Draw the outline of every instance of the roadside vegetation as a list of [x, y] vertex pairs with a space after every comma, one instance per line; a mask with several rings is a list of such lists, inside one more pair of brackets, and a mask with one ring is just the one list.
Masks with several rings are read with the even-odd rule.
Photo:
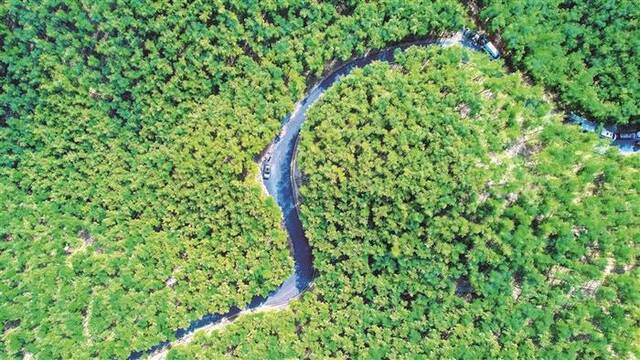
[[302, 219], [313, 248], [317, 273], [315, 287], [287, 310], [244, 317], [218, 332], [200, 336], [191, 344], [171, 349], [169, 359], [234, 357], [243, 359], [280, 358], [410, 358], [627, 358], [639, 352], [639, 270], [637, 266], [640, 232], [639, 158], [622, 156], [593, 136], [560, 124], [560, 115], [553, 115], [539, 87], [526, 86], [518, 74], [508, 75], [499, 63], [463, 49], [413, 49], [397, 55], [397, 64], [375, 63], [351, 74], [332, 87], [310, 111], [302, 132], [298, 157], [304, 177]]
[[276, 288], [293, 270], [277, 206], [260, 192], [254, 158], [278, 133], [281, 120], [311, 81], [331, 62], [413, 36], [425, 36], [462, 27], [464, 8], [454, 0], [424, 1], [404, 3], [314, 2], [177, 1], [101, 2], [45, 1], [37, 3], [10, 1], [0, 4], [0, 323], [2, 330], [0, 353], [8, 357], [65, 358], [121, 358], [175, 336], [173, 331], [210, 312], [226, 312], [233, 305], [242, 307], [255, 295], [264, 295]]
[[568, 109], [581, 113], [592, 119], [605, 123], [631, 123], [640, 124], [640, 26], [640, 2], [633, 0], [611, 1], [596, 1], [574, 0], [565, 1], [547, 0], [522, 0], [516, 1], [482, 0], [480, 17], [488, 23], [490, 30], [499, 32], [508, 52], [507, 56], [519, 67], [525, 70], [538, 82], [557, 94], [559, 102]]

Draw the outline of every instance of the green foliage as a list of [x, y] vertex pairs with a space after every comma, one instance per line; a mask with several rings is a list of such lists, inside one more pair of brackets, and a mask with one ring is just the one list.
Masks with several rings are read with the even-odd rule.
[[585, 113], [590, 117], [601, 122], [636, 123], [640, 122], [640, 84], [638, 76], [640, 72], [640, 2], [633, 0], [612, 1], [556, 0], [483, 0], [482, 16], [488, 19], [491, 30], [499, 32], [515, 63], [532, 75], [534, 79], [558, 94], [561, 103], [571, 109]]
[[270, 292], [290, 273], [292, 266], [276, 206], [261, 194], [253, 159], [277, 133], [281, 120], [304, 91], [307, 79], [319, 75], [330, 60], [341, 59], [414, 35], [434, 34], [461, 27], [463, 8], [454, 0], [398, 2], [394, 1], [356, 4], [276, 1], [191, 1], [81, 2], [49, 0], [33, 3], [9, 0], [0, 4], [0, 278], [0, 323], [3, 327], [0, 353], [15, 357], [27, 352], [42, 358], [121, 358], [172, 337], [176, 329], [209, 312], [224, 312], [232, 305], [244, 306], [252, 296]]
[[190, 359], [190, 358], [211, 359], [219, 358], [222, 354], [239, 356], [246, 360], [279, 359], [291, 359], [300, 358], [300, 354], [304, 353], [305, 349], [301, 345], [297, 333], [300, 329], [300, 325], [296, 325], [296, 317], [292, 311], [284, 310], [284, 311], [260, 313], [243, 317], [228, 326], [225, 330], [226, 336], [223, 341], [209, 342], [206, 336], [200, 333], [196, 335], [195, 344], [200, 344], [200, 346], [183, 347], [178, 351], [169, 352], [168, 360]]
[[464, 49], [411, 49], [399, 55], [397, 64], [375, 63], [342, 79], [311, 109], [303, 130], [298, 159], [307, 181], [302, 188], [304, 225], [313, 247], [318, 275], [314, 289], [284, 312], [243, 318], [218, 333], [199, 337], [193, 344], [173, 349], [169, 358], [255, 358], [255, 349], [276, 348], [278, 358], [469, 358], [626, 358], [639, 352], [639, 270], [637, 266], [640, 232], [639, 158], [620, 156], [614, 148], [602, 154], [600, 140], [560, 123], [542, 97], [541, 89], [524, 85], [519, 75], [506, 75], [498, 63]]

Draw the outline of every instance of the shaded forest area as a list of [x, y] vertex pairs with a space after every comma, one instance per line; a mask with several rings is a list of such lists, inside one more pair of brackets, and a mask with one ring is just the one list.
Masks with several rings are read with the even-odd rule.
[[527, 72], [538, 82], [557, 95], [559, 103], [569, 110], [578, 112], [601, 123], [640, 124], [640, 22], [640, 2], [633, 0], [609, 1], [561, 0], [479, 0], [482, 9], [480, 17], [489, 24], [489, 30], [498, 32], [509, 51], [507, 55], [516, 65]]
[[278, 210], [272, 200], [264, 198], [256, 182], [257, 168], [252, 159], [277, 135], [281, 120], [305, 90], [307, 79], [320, 74], [327, 63], [412, 36], [425, 36], [462, 27], [464, 9], [454, 0], [363, 3], [359, 2], [217, 1], [176, 1], [94, 2], [49, 0], [38, 2], [5, 1], [0, 6], [0, 240], [0, 323], [3, 329], [0, 353], [20, 357], [30, 353], [40, 358], [120, 358], [174, 336], [174, 330], [210, 312], [225, 312], [231, 305], [244, 306], [252, 296], [273, 291], [293, 270]]
[[314, 251], [317, 275], [315, 288], [285, 311], [243, 317], [216, 334], [199, 335], [192, 344], [171, 349], [169, 359], [204, 359], [224, 357], [247, 359], [278, 358], [457, 358], [466, 359], [489, 358], [626, 358], [639, 352], [639, 270], [637, 266], [640, 232], [639, 158], [622, 156], [592, 136], [561, 124], [539, 87], [528, 87], [518, 74], [507, 75], [499, 63], [489, 61], [486, 56], [458, 48], [411, 49], [397, 56], [397, 64], [376, 63], [343, 78], [311, 109], [303, 129], [298, 156], [307, 183], [301, 188], [303, 222]]

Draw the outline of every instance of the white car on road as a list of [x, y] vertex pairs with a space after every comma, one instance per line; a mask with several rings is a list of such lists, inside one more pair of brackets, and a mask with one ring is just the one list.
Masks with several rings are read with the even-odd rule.
[[265, 163], [263, 167], [262, 175], [265, 180], [268, 180], [270, 177], [271, 171], [271, 167], [269, 163]]
[[600, 133], [600, 136], [604, 138], [608, 138], [609, 139], [614, 140], [617, 138], [617, 134], [616, 134], [609, 130], [603, 128]]

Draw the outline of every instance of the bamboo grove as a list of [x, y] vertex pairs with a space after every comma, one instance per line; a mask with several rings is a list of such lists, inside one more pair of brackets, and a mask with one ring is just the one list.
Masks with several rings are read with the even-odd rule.
[[218, 333], [200, 337], [192, 344], [171, 351], [169, 359], [232, 357], [246, 359], [275, 358], [401, 358], [424, 359], [533, 358], [566, 359], [626, 357], [638, 352], [638, 256], [640, 232], [639, 158], [622, 156], [589, 135], [561, 124], [539, 88], [527, 86], [518, 74], [507, 75], [499, 64], [466, 49], [411, 49], [394, 64], [377, 63], [356, 71], [329, 90], [310, 112], [302, 134], [299, 159], [307, 184], [301, 189], [303, 221], [313, 248], [318, 275], [315, 288], [289, 310], [243, 318]]
[[[194, 344], [171, 350], [170, 358], [455, 358], [502, 357], [588, 358], [638, 355], [638, 241], [639, 237], [638, 157], [622, 157], [589, 135], [559, 124], [562, 110], [578, 111], [601, 122], [638, 123], [638, 6], [631, 0], [612, 7], [607, 2], [491, 1], [480, 2], [480, 15], [491, 31], [502, 36], [508, 63], [528, 74], [541, 87], [526, 85], [519, 73], [509, 74], [500, 63], [462, 49], [409, 50], [393, 65], [376, 63], [343, 79], [310, 112], [302, 134], [299, 157], [304, 179], [301, 216], [312, 246], [318, 275], [313, 289], [285, 311], [243, 317], [223, 332], [199, 337]], [[294, 269], [279, 209], [261, 190], [255, 159], [275, 137], [286, 114], [325, 71], [354, 56], [403, 41], [449, 34], [472, 24], [465, 2], [454, 0], [304, 1], [167, 1], [4, 1], [0, 8], [0, 358], [74, 359], [123, 357], [175, 337], [175, 330], [209, 313], [221, 313], [275, 290]], [[556, 95], [558, 110], [542, 93]]]
[[549, 91], [555, 92], [560, 103], [569, 110], [582, 113], [595, 120], [606, 123], [640, 123], [640, 41], [640, 2], [633, 0], [611, 1], [595, 1], [573, 0], [562, 1], [548, 0], [482, 0], [481, 18], [488, 23], [490, 29], [500, 34], [511, 60], [518, 67], [527, 71], [535, 81], [545, 85]]
[[392, 3], [353, 4], [276, 1], [46, 1], [36, 2], [7, 1], [0, 5], [0, 318], [3, 329], [0, 354], [19, 357], [30, 354], [40, 358], [122, 358], [173, 337], [175, 330], [202, 316], [247, 304], [254, 295], [266, 295], [290, 275], [293, 267], [277, 206], [263, 195], [256, 181], [257, 169], [253, 159], [277, 134], [281, 120], [303, 93], [308, 79], [320, 74], [327, 63], [411, 36], [425, 36], [461, 27], [464, 10], [456, 1], [415, 1], [399, 7]]

